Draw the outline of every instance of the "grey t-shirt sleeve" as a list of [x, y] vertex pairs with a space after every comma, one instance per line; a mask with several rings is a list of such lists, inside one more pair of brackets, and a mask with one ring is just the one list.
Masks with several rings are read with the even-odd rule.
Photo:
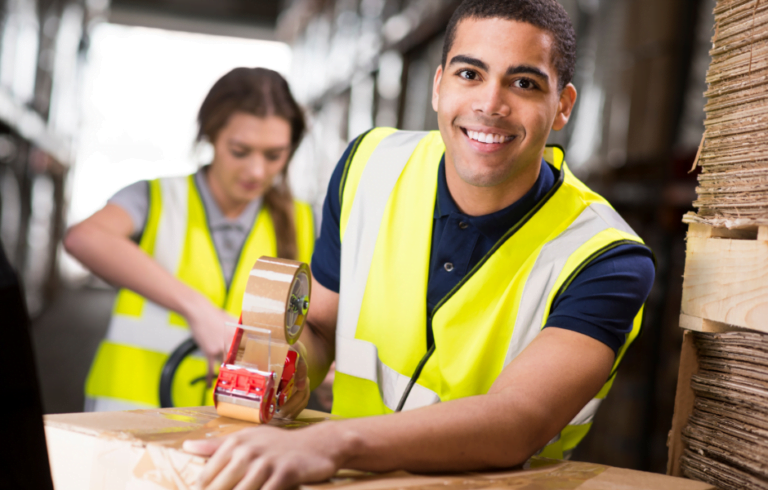
[[149, 184], [147, 180], [136, 182], [125, 187], [113, 195], [108, 201], [108, 203], [116, 205], [124, 209], [130, 216], [134, 226], [131, 238], [137, 240], [142, 234], [146, 225], [149, 205]]

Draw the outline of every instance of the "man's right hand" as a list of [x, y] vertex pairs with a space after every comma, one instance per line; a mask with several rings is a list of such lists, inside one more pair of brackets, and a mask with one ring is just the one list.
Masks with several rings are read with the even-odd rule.
[[276, 415], [280, 418], [293, 420], [305, 409], [309, 401], [310, 393], [310, 384], [308, 376], [308, 367], [306, 359], [307, 351], [303, 344], [300, 341], [291, 346], [291, 350], [296, 351], [299, 355], [295, 374], [294, 375], [294, 389], [292, 395]]

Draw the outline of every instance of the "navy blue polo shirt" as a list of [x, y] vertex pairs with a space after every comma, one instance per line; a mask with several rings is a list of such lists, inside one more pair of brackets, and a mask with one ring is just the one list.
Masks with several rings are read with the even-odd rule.
[[[619, 246], [604, 253], [586, 266], [553, 304], [545, 327], [553, 326], [578, 332], [603, 342], [616, 353], [631, 330], [634, 318], [649, 294], [655, 275], [655, 268], [650, 250], [644, 246], [630, 244]], [[430, 266], [426, 301], [429, 314], [445, 295], [488, 253], [504, 234], [524, 217], [547, 193], [555, 184], [557, 170], [542, 160], [540, 174], [534, 186], [520, 199], [502, 210], [483, 216], [468, 216], [460, 211], [448, 190], [445, 174], [445, 161], [443, 156], [437, 176], [438, 182], [434, 216]], [[340, 188], [345, 164], [354, 145], [350, 144], [342, 156], [331, 177], [324, 205], [320, 237], [316, 243], [311, 266], [314, 277], [325, 287], [335, 292], [339, 291], [341, 250], [339, 226], [341, 213]], [[431, 343], [431, 330], [427, 329], [428, 343]]]

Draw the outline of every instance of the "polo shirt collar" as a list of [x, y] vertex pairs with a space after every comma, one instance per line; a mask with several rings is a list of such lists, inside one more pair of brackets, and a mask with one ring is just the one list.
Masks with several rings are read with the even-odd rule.
[[461, 212], [452, 197], [448, 188], [445, 173], [445, 154], [440, 163], [438, 174], [437, 199], [434, 215], [436, 220], [454, 214], [461, 216], [465, 220], [476, 227], [483, 235], [495, 241], [501, 238], [507, 230], [512, 227], [545, 196], [555, 183], [555, 176], [551, 167], [542, 159], [540, 172], [536, 182], [528, 192], [516, 202], [501, 210], [487, 215], [472, 217]]
[[207, 172], [208, 165], [200, 168], [195, 174], [194, 179], [204, 205], [206, 212], [208, 223], [211, 230], [231, 228], [238, 228], [243, 231], [247, 231], [251, 229], [256, 220], [257, 215], [261, 207], [262, 201], [261, 197], [253, 200], [248, 204], [238, 217], [230, 219], [223, 214], [213, 196], [207, 181], [205, 173]]

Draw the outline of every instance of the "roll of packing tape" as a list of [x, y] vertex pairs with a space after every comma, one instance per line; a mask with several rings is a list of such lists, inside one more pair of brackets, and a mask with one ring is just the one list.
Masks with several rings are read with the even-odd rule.
[[257, 261], [251, 271], [243, 298], [242, 313], [242, 324], [271, 330], [272, 341], [284, 341], [291, 345], [297, 341], [303, 329], [309, 305], [311, 286], [311, 278], [309, 267], [303, 263], [284, 259], [262, 256]]

